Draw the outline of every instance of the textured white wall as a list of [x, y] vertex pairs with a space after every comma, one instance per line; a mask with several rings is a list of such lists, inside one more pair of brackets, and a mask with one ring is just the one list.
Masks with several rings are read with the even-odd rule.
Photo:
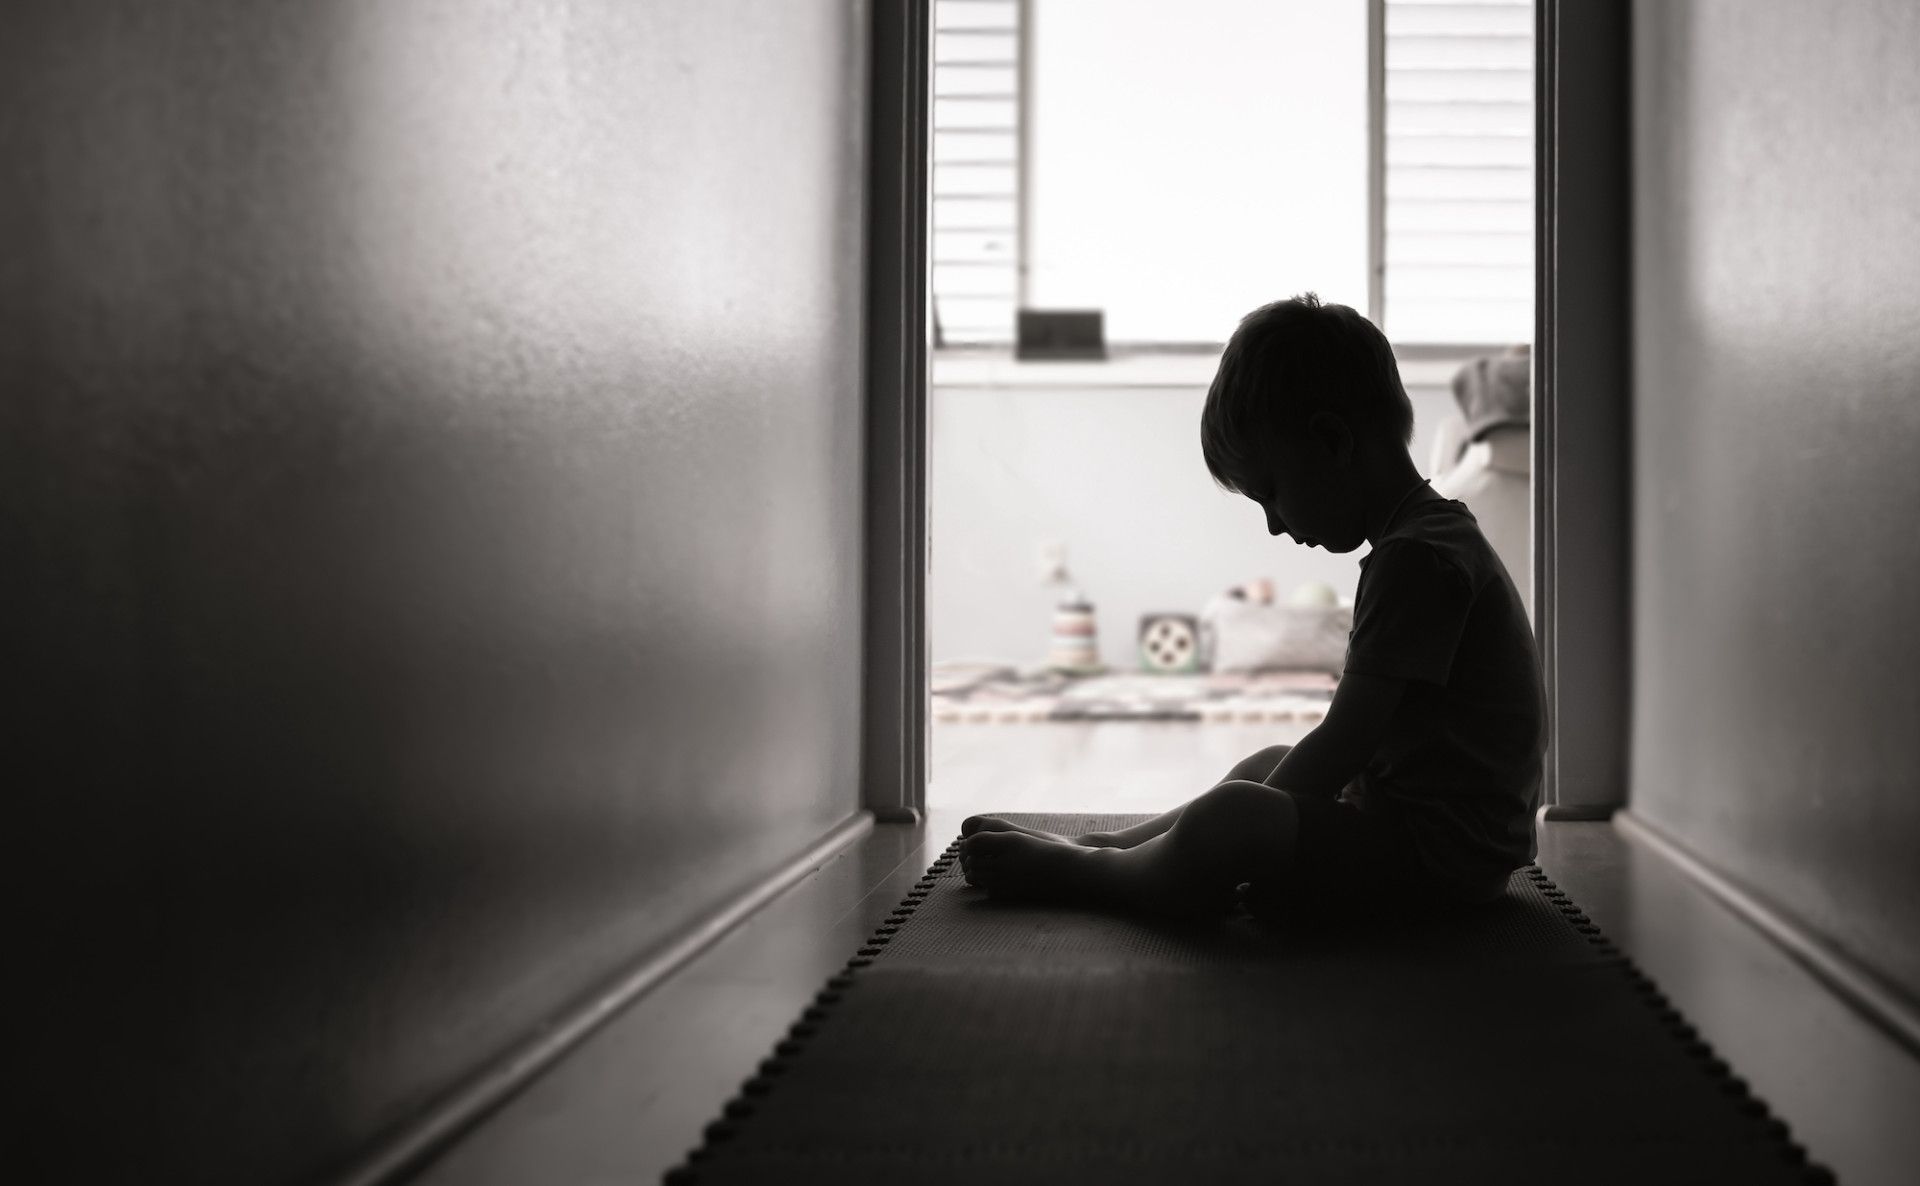
[[0, 538], [10, 735], [10, 872], [33, 891], [16, 1008], [35, 1022], [8, 1053], [33, 1100], [6, 1161], [20, 1180], [254, 1183], [333, 1180], [344, 1161], [856, 809], [859, 777], [865, 3], [854, 0], [553, 0], [262, 5], [242, 1], [19, 3], [0, 5], [0, 468]]
[[1794, 0], [1635, 5], [1634, 62], [1633, 744], [1630, 806], [1899, 985], [1920, 996], [1920, 862], [1920, 730], [1920, 538], [1913, 523], [1920, 499], [1920, 130], [1920, 9], [1908, 0], [1862, 0], [1816, 5]]
[[[983, 657], [1037, 663], [1045, 656], [1053, 594], [1036, 579], [1037, 549], [1044, 540], [1064, 541], [1074, 578], [1097, 606], [1103, 660], [1126, 669], [1135, 666], [1133, 639], [1140, 613], [1198, 610], [1211, 595], [1247, 579], [1270, 575], [1283, 593], [1299, 581], [1322, 580], [1350, 599], [1364, 550], [1340, 556], [1268, 536], [1259, 507], [1214, 485], [1201, 458], [1198, 424], [1206, 390], [1194, 388], [935, 388], [932, 394], [930, 644], [934, 660]], [[1412, 453], [1423, 471], [1434, 424], [1454, 407], [1450, 391], [1428, 388], [1413, 390], [1417, 431]]]

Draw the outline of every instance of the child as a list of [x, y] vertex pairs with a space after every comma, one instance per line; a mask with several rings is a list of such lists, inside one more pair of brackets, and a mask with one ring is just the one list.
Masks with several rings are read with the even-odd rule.
[[1243, 319], [1224, 352], [1201, 417], [1202, 453], [1217, 483], [1260, 504], [1270, 533], [1344, 554], [1366, 542], [1344, 672], [1324, 721], [1294, 745], [1263, 749], [1230, 770], [1223, 781], [1183, 806], [1125, 830], [1067, 838], [978, 815], [965, 821], [960, 853], [968, 880], [998, 896], [1071, 901], [1176, 917], [1223, 912], [1241, 895], [1257, 916], [1301, 917], [1491, 900], [1502, 894], [1509, 872], [1531, 860], [1544, 745], [1544, 697], [1532, 633], [1513, 581], [1463, 505], [1435, 494], [1409, 459], [1413, 414], [1386, 337], [1358, 312], [1307, 295], [1261, 307]]

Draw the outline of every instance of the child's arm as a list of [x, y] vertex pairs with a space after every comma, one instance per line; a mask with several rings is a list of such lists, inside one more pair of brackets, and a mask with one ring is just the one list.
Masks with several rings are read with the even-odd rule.
[[1283, 790], [1327, 798], [1335, 797], [1365, 766], [1384, 742], [1388, 725], [1402, 697], [1407, 681], [1398, 678], [1350, 672], [1341, 678], [1325, 719], [1292, 747], [1271, 778], [1271, 784]]

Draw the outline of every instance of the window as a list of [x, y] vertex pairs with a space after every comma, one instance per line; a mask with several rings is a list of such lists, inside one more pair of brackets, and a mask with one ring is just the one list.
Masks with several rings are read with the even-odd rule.
[[931, 285], [939, 344], [1009, 344], [1019, 295], [1020, 256], [1022, 0], [935, 0], [934, 17], [932, 124]]
[[1530, 0], [1481, 0], [1475, 4], [1384, 0], [1384, 173], [1381, 307], [1377, 319], [1395, 344], [1529, 342], [1533, 332], [1533, 12]]
[[1332, 0], [1287, 4], [1251, 0], [935, 0], [931, 291], [942, 345], [1006, 345], [1018, 306], [1103, 308], [1110, 340], [1131, 344], [1219, 343], [1246, 309], [1304, 288], [1367, 310], [1397, 344], [1477, 345], [1528, 340], [1532, 330], [1532, 6], [1530, 0]]

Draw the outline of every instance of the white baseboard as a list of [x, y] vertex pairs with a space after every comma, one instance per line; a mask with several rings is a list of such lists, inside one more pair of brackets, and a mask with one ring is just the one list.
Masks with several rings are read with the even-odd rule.
[[772, 900], [843, 849], [867, 834], [874, 826], [874, 814], [862, 809], [837, 825], [823, 837], [751, 887], [702, 916], [666, 942], [650, 950], [621, 975], [555, 1021], [539, 1029], [508, 1054], [481, 1071], [395, 1135], [367, 1153], [352, 1168], [334, 1180], [336, 1186], [386, 1186], [412, 1174], [628, 1006], [654, 988]]
[[1614, 825], [1629, 839], [1655, 852], [1785, 950], [1830, 989], [1915, 1054], [1920, 1056], [1920, 1008], [1874, 973], [1800, 923], [1707, 864], [1681, 842], [1628, 809], [1613, 815]]

